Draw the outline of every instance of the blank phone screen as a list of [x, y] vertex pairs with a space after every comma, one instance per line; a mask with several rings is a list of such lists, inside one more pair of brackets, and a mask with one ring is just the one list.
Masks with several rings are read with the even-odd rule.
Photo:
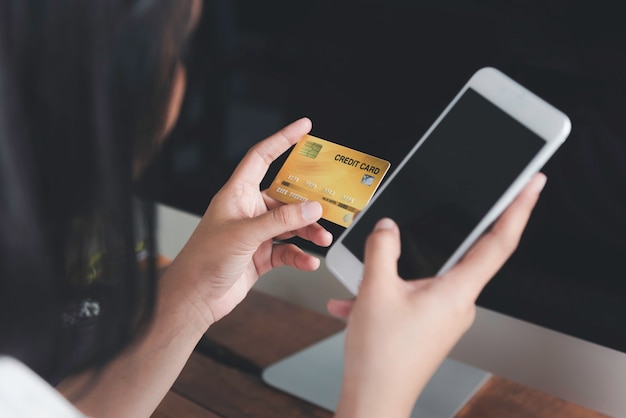
[[377, 221], [384, 217], [392, 218], [398, 223], [401, 232], [402, 254], [397, 266], [400, 276], [406, 280], [434, 276], [499, 199], [532, 159], [545, 144], [544, 140], [473, 90], [468, 89], [405, 164], [364, 213], [358, 215], [357, 221], [343, 240], [343, 244], [358, 258], [363, 262], [364, 242]]

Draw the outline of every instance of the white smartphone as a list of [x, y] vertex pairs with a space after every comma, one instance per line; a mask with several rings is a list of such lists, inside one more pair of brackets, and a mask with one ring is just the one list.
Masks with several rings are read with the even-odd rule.
[[399, 165], [369, 204], [335, 242], [327, 253], [326, 262], [329, 269], [353, 294], [357, 294], [363, 271], [364, 243], [379, 218], [388, 217], [396, 221], [401, 230], [402, 252], [398, 265], [399, 275], [405, 279], [415, 279], [440, 275], [449, 270], [496, 219], [565, 140], [571, 129], [571, 122], [567, 116], [499, 71], [493, 68], [483, 68], [476, 72]]

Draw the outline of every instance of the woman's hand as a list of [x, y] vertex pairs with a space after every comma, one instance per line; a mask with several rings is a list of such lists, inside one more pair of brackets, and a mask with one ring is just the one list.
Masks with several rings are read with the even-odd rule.
[[277, 242], [297, 235], [321, 246], [329, 246], [333, 236], [316, 222], [322, 215], [322, 206], [316, 202], [285, 205], [270, 198], [260, 191], [260, 184], [270, 164], [311, 129], [311, 120], [304, 118], [293, 123], [251, 148], [225, 185], [214, 197], [198, 226], [181, 252], [168, 270], [180, 292], [184, 291], [188, 300], [196, 306], [203, 316], [207, 327], [227, 314], [241, 301], [260, 276], [273, 268], [285, 265], [308, 271], [316, 270], [320, 264], [318, 259], [304, 252], [295, 245]]
[[445, 357], [472, 323], [475, 316], [475, 301], [482, 289], [514, 251], [545, 181], [544, 174], [537, 174], [486, 235], [481, 238], [464, 258], [449, 272], [439, 277], [414, 281], [404, 281], [397, 275], [397, 261], [400, 255], [400, 236], [398, 226], [389, 219], [381, 219], [366, 242], [363, 280], [356, 301], [330, 301], [328, 307], [331, 313], [348, 319], [345, 349], [345, 366], [342, 393], [337, 416], [408, 417], [419, 394]]

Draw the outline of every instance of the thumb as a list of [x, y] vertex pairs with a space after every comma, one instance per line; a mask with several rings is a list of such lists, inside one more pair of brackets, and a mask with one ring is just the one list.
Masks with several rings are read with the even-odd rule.
[[321, 204], [315, 201], [309, 201], [299, 204], [292, 204], [282, 205], [259, 216], [251, 220], [250, 231], [252, 236], [257, 243], [261, 243], [286, 233], [300, 229], [313, 223], [320, 219], [323, 210]]
[[382, 218], [375, 226], [373, 231], [369, 236], [366, 242], [364, 260], [364, 269], [362, 286], [370, 286], [381, 281], [388, 281], [389, 277], [397, 277], [397, 264], [400, 254], [400, 232], [396, 223], [388, 218]]

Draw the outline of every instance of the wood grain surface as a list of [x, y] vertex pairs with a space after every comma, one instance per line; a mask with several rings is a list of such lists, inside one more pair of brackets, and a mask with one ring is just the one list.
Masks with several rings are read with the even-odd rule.
[[[296, 306], [259, 292], [252, 291], [246, 299], [228, 316], [212, 327], [199, 344], [167, 396], [154, 414], [153, 418], [242, 417], [333, 417], [331, 412], [267, 386], [260, 377], [263, 368], [344, 328], [342, 321]], [[605, 417], [603, 415], [494, 375], [458, 414], [458, 418], [523, 417], [553, 418], [563, 417], [572, 418]]]

